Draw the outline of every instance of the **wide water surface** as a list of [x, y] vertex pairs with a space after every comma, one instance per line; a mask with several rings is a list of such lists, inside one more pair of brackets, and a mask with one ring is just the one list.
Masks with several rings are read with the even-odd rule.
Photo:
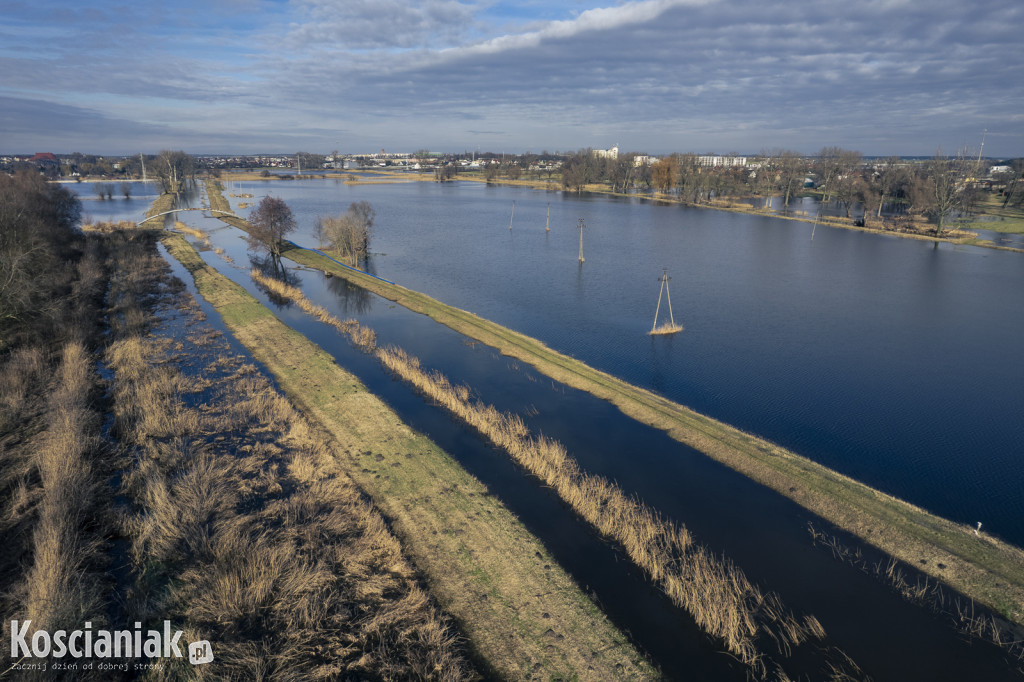
[[[656, 431], [629, 420], [607, 403], [555, 383], [427, 319], [318, 273], [292, 269], [289, 275], [315, 300], [341, 316], [354, 316], [373, 327], [382, 343], [395, 343], [420, 356], [424, 363], [474, 387], [483, 400], [528, 416], [530, 427], [561, 439], [590, 472], [607, 475], [669, 516], [686, 524], [702, 543], [736, 561], [752, 579], [767, 589], [779, 591], [788, 607], [818, 616], [835, 643], [878, 679], [958, 679], [981, 671], [987, 679], [1001, 679], [1008, 669], [989, 648], [967, 645], [940, 621], [907, 604], [872, 579], [833, 560], [830, 554], [810, 545], [805, 527], [812, 515]], [[332, 331], [289, 306], [278, 306], [252, 284], [246, 274], [248, 259], [239, 233], [212, 220], [195, 223], [213, 234], [213, 241], [236, 261], [233, 268], [207, 249], [205, 259], [257, 295], [284, 320], [320, 344], [393, 406], [403, 419], [435, 440], [492, 489], [545, 543], [581, 584], [593, 591], [611, 617], [630, 632], [672, 678], [724, 679], [739, 673], [722, 667], [728, 661], [640, 579], [626, 561], [605, 547], [543, 488], [511, 466], [506, 456], [496, 452], [382, 370], [371, 358], [353, 350]], [[786, 665], [791, 674], [821, 672], [813, 657]], [[199, 217], [192, 213], [182, 215], [188, 223]]]
[[[315, 246], [312, 231], [316, 216], [341, 214], [351, 201], [370, 200], [377, 212], [370, 269], [382, 276], [535, 337], [594, 366], [788, 448], [955, 521], [982, 528], [1024, 546], [1024, 459], [1020, 458], [1024, 434], [1024, 361], [1024, 257], [1020, 254], [899, 238], [818, 226], [811, 240], [811, 224], [633, 200], [488, 186], [472, 182], [346, 185], [330, 179], [281, 183], [230, 183], [227, 192], [273, 194], [288, 202], [300, 222], [294, 241]], [[670, 270], [673, 311], [687, 329], [674, 337], [649, 338], [662, 267]], [[584, 221], [584, 264], [577, 263], [580, 216]], [[549, 204], [551, 231], [544, 231]]]

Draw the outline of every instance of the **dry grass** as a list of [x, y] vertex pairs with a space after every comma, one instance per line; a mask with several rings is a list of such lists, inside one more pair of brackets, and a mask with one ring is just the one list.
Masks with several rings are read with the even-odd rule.
[[[155, 251], [130, 250], [133, 258], [117, 258], [110, 310], [125, 318], [129, 306], [140, 308], [142, 325], [120, 325], [106, 357], [115, 374], [113, 393], [117, 429], [131, 462], [122, 479], [121, 493], [130, 501], [121, 518], [133, 575], [127, 606], [131, 617], [147, 623], [169, 618], [192, 638], [212, 641], [217, 659], [200, 670], [172, 664], [151, 679], [175, 679], [184, 674], [216, 679], [292, 679], [343, 678], [456, 680], [475, 677], [452, 627], [417, 584], [416, 575], [384, 521], [339, 468], [323, 438], [250, 366], [223, 358], [224, 345], [200, 330], [193, 305], [172, 306], [186, 318], [176, 333], [154, 311], [169, 311], [169, 297], [183, 296], [180, 288], [130, 276], [131, 271], [160, 271]], [[215, 370], [198, 381], [168, 351], [181, 342], [186, 352], [179, 357]]]
[[274, 278], [266, 276], [257, 270], [252, 268], [250, 275], [253, 281], [279, 296], [293, 301], [304, 311], [320, 321], [333, 327], [340, 333], [348, 337], [352, 343], [365, 350], [372, 351], [376, 346], [376, 334], [371, 328], [361, 326], [355, 319], [341, 320], [334, 316], [325, 308], [312, 302], [297, 288]]
[[189, 235], [201, 241], [206, 248], [212, 248], [209, 237], [209, 234], [202, 230], [192, 227], [181, 221], [175, 221], [174, 228], [178, 231]]
[[[98, 341], [102, 316], [98, 308], [106, 280], [101, 251], [96, 243], [81, 239], [62, 268], [62, 281], [45, 307], [51, 315], [24, 325], [4, 341], [0, 361], [0, 536], [4, 539], [0, 558], [0, 609], [8, 619], [32, 620], [29, 632], [78, 628], [88, 618], [101, 627], [106, 618], [109, 585], [105, 579], [105, 539], [112, 527], [105, 481], [110, 472], [100, 438], [99, 383], [90, 346]], [[10, 648], [3, 648], [0, 671], [8, 668]]]
[[[65, 344], [52, 368], [38, 348], [22, 350], [3, 367], [0, 395], [5, 403], [21, 399], [22, 403], [11, 411], [38, 424], [15, 434], [3, 429], [5, 445], [0, 452], [5, 494], [0, 525], [5, 541], [0, 573], [3, 594], [0, 601], [6, 618], [31, 621], [29, 635], [43, 628], [50, 632], [80, 628], [87, 619], [102, 628], [106, 618], [109, 587], [105, 578], [105, 535], [112, 529], [104, 481], [107, 473], [100, 465], [99, 415], [93, 407], [97, 383], [91, 355], [80, 342]], [[10, 649], [4, 648], [3, 660], [7, 660]]]
[[99, 473], [91, 460], [99, 449], [98, 416], [89, 405], [94, 383], [91, 357], [80, 344], [70, 344], [64, 349], [47, 415], [48, 427], [38, 446], [35, 464], [42, 487], [42, 494], [38, 504], [38, 519], [33, 535], [34, 560], [27, 576], [25, 616], [33, 621], [33, 629], [74, 629], [87, 619], [103, 620], [105, 596], [94, 568], [99, 556], [100, 540], [95, 534], [83, 531], [93, 518], [101, 486]]
[[683, 331], [683, 326], [679, 324], [669, 322], [665, 322], [648, 332], [649, 335], [671, 335]]
[[131, 221], [124, 220], [119, 222], [102, 221], [94, 223], [82, 224], [81, 229], [85, 232], [105, 233], [107, 234], [122, 231], [136, 229], [136, 224]]

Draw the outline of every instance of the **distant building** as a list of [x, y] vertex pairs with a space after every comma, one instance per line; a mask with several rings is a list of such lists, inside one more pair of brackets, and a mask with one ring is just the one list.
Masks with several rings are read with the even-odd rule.
[[617, 159], [619, 151], [619, 147], [615, 146], [611, 148], [606, 150], [593, 150], [594, 157], [599, 158], [604, 158]]
[[697, 164], [706, 167], [720, 167], [743, 166], [747, 166], [747, 158], [735, 156], [715, 156], [709, 155], [707, 156], [701, 156], [697, 157]]

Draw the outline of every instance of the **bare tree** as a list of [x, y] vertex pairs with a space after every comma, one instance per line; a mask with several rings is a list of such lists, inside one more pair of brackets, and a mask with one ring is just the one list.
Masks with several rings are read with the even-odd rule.
[[892, 199], [896, 193], [903, 171], [903, 164], [898, 156], [889, 156], [880, 165], [876, 165], [869, 184], [871, 193], [877, 199], [876, 217], [881, 218], [882, 209], [886, 201]]
[[828, 202], [831, 197], [833, 179], [840, 173], [839, 158], [843, 150], [838, 147], [824, 147], [819, 151], [816, 167], [819, 180], [818, 185], [822, 190], [822, 203]]
[[763, 150], [755, 160], [756, 169], [753, 176], [753, 184], [756, 192], [764, 198], [764, 210], [769, 212], [771, 205], [771, 200], [778, 182], [779, 175], [778, 162], [778, 150]]
[[164, 193], [178, 193], [182, 191], [184, 185], [194, 182], [196, 169], [195, 159], [183, 151], [175, 151], [163, 150], [155, 161], [155, 167], [154, 171], [161, 184]]
[[125, 199], [126, 200], [130, 199], [132, 193], [133, 187], [131, 182], [123, 181], [125, 182], [121, 182], [120, 187], [121, 192]]
[[49, 313], [56, 308], [61, 297], [52, 295], [65, 283], [68, 262], [73, 258], [71, 246], [81, 214], [81, 205], [75, 194], [58, 185], [50, 184], [36, 171], [23, 171], [13, 175], [0, 172], [0, 347], [7, 345], [5, 335], [9, 326], [25, 319]]
[[674, 156], [656, 160], [651, 166], [651, 183], [655, 189], [663, 193], [669, 192], [675, 185], [677, 181], [678, 165]]
[[851, 208], [856, 201], [862, 198], [865, 186], [862, 176], [862, 157], [860, 151], [840, 150], [835, 162], [836, 173], [833, 179], [834, 193], [835, 198], [843, 207], [847, 218], [851, 218]]
[[775, 154], [776, 164], [778, 171], [778, 188], [784, 196], [784, 206], [788, 207], [793, 194], [798, 187], [802, 187], [807, 170], [803, 159], [798, 152], [790, 150], [781, 150]]
[[248, 241], [250, 248], [256, 249], [265, 248], [276, 258], [280, 258], [284, 237], [295, 229], [297, 224], [291, 210], [283, 200], [275, 197], [268, 196], [263, 198], [250, 214], [248, 220], [251, 226]]
[[926, 166], [927, 178], [929, 213], [936, 224], [936, 234], [941, 236], [946, 222], [949, 217], [963, 208], [965, 181], [969, 163], [962, 152], [953, 158], [942, 156], [941, 148]]
[[323, 235], [334, 250], [343, 258], [354, 265], [367, 256], [376, 212], [368, 201], [353, 202], [345, 214], [335, 217], [318, 217], [317, 233]]

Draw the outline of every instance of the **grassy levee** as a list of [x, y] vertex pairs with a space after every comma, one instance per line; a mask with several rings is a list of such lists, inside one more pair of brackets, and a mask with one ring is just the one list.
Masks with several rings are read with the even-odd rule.
[[389, 518], [401, 540], [445, 610], [457, 618], [475, 650], [499, 676], [509, 679], [541, 678], [646, 679], [658, 675], [554, 561], [540, 542], [481, 484], [427, 438], [409, 429], [388, 407], [316, 345], [281, 322], [239, 286], [207, 266], [183, 237], [168, 233], [162, 238], [170, 253], [190, 271], [201, 294], [213, 305], [235, 336], [274, 376], [292, 401], [337, 441], [337, 451], [348, 453], [347, 471]]
[[[973, 599], [996, 610], [1014, 622], [1024, 623], [1024, 551], [985, 534], [975, 535], [972, 528], [943, 519], [909, 503], [872, 488], [774, 444], [689, 409], [555, 351], [535, 339], [436, 300], [424, 294], [345, 268], [306, 249], [288, 248], [282, 255], [297, 263], [333, 274], [430, 318], [528, 364], [549, 377], [613, 403], [628, 416], [669, 433], [675, 439], [694, 448], [782, 494], [891, 555], [926, 572]], [[245, 230], [245, 220], [229, 219], [231, 223]]]

